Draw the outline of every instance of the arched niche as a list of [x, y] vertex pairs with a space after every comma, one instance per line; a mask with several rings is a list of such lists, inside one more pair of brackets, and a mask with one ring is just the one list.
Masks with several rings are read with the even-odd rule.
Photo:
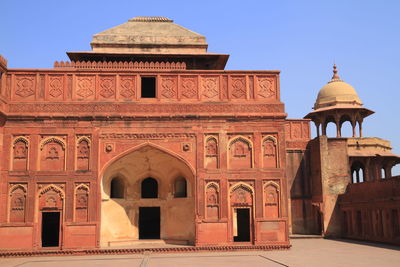
[[245, 183], [241, 182], [240, 182], [230, 187], [230, 202], [232, 206], [252, 206], [253, 202], [253, 196], [254, 192], [253, 188], [249, 185]]
[[253, 150], [252, 141], [242, 136], [238, 136], [231, 139], [228, 144], [228, 169], [238, 169], [253, 168]]
[[15, 170], [27, 170], [28, 168], [29, 148], [29, 141], [26, 137], [22, 136], [18, 136], [13, 140], [12, 145], [12, 169]]
[[79, 136], [76, 142], [76, 169], [80, 171], [86, 171], [90, 169], [89, 165], [90, 163], [90, 155], [91, 141], [89, 137], [87, 136]]
[[267, 136], [262, 139], [262, 149], [263, 167], [266, 168], [277, 168], [278, 166], [278, 158], [277, 154], [278, 152], [277, 145], [277, 141], [275, 137], [271, 136]]
[[125, 183], [123, 178], [118, 176], [113, 178], [112, 179], [110, 185], [110, 198], [116, 198], [120, 199], [124, 198], [125, 194]]
[[89, 211], [89, 186], [86, 184], [77, 184], [75, 187], [75, 200], [74, 205], [75, 203], [74, 221], [79, 222], [87, 222], [89, 218], [88, 209]]
[[217, 137], [213, 136], [210, 136], [205, 139], [205, 157], [204, 162], [205, 168], [207, 168], [214, 169], [219, 167], [218, 165], [219, 159], [218, 146], [218, 142]]
[[61, 171], [65, 170], [66, 150], [66, 146], [64, 141], [59, 137], [47, 137], [41, 141], [39, 146], [40, 162], [40, 170], [49, 171]]
[[20, 184], [14, 184], [16, 185], [12, 185], [9, 191], [9, 222], [25, 222], [26, 200], [26, 196], [27, 190], [26, 185]]
[[[143, 143], [124, 152], [112, 159], [105, 167], [101, 174], [102, 188], [100, 245], [104, 247], [118, 245], [125, 241], [139, 240], [141, 229], [141, 213], [148, 208], [159, 208], [159, 223], [160, 227], [159, 238], [165, 240], [179, 240], [193, 245], [195, 238], [195, 206], [193, 193], [195, 182], [194, 170], [187, 161], [172, 151], [151, 143]], [[124, 177], [126, 189], [124, 199], [113, 199], [109, 197], [109, 191], [111, 179], [118, 176]], [[155, 179], [158, 184], [158, 198], [141, 198], [141, 189], [142, 181], [149, 177]], [[187, 198], [174, 198], [174, 183], [178, 177], [185, 177], [187, 184]]]
[[177, 198], [183, 198], [187, 197], [187, 183], [185, 178], [183, 177], [179, 177], [175, 179], [174, 184], [174, 197]]
[[278, 218], [280, 215], [279, 210], [280, 212], [280, 188], [278, 184], [274, 182], [270, 181], [264, 184], [264, 204], [265, 202], [264, 216], [268, 218]]
[[205, 195], [206, 203], [206, 218], [209, 220], [218, 220], [219, 218], [220, 205], [219, 194], [219, 184], [215, 182], [210, 182], [206, 184], [206, 188], [205, 192], [206, 196]]

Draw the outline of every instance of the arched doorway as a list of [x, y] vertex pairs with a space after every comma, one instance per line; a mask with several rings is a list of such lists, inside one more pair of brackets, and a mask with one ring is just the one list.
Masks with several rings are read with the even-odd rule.
[[[161, 239], [167, 242], [172, 242], [194, 244], [195, 238], [195, 216], [194, 187], [194, 173], [187, 163], [173, 153], [153, 145], [144, 145], [132, 150], [115, 159], [105, 169], [102, 176], [101, 228], [100, 242], [102, 247], [135, 244], [138, 240], [155, 239]], [[178, 178], [184, 178], [187, 183], [186, 197], [175, 197], [175, 184]], [[125, 188], [118, 189], [123, 192], [123, 198], [114, 198], [111, 190], [116, 177]]]

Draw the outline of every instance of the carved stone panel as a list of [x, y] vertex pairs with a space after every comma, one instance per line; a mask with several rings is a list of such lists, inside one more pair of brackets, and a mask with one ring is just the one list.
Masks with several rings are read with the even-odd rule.
[[233, 99], [246, 99], [246, 80], [244, 76], [242, 77], [237, 77], [233, 76], [235, 77], [231, 77], [231, 82], [230, 97]]
[[212, 220], [218, 220], [219, 216], [219, 187], [217, 183], [213, 182], [206, 184], [206, 218]]
[[252, 147], [248, 140], [240, 137], [237, 137], [239, 138], [235, 138], [231, 143], [230, 141], [229, 150], [229, 169], [233, 169], [252, 168]]
[[76, 92], [76, 97], [79, 98], [84, 99], [93, 100], [95, 96], [95, 76], [77, 76], [76, 79], [76, 84], [75, 88]]
[[181, 94], [181, 98], [184, 99], [197, 99], [198, 95], [198, 87], [197, 76], [181, 76], [181, 90], [180, 88]]
[[89, 188], [87, 184], [76, 184], [75, 193], [75, 221], [78, 222], [87, 222], [88, 220], [89, 192]]
[[161, 76], [161, 96], [162, 98], [171, 99], [176, 99], [177, 97], [177, 76]]
[[218, 143], [216, 137], [209, 137], [206, 139], [205, 152], [205, 168], [218, 168]]
[[36, 80], [35, 76], [31, 75], [17, 75], [15, 81], [16, 81], [15, 88], [14, 97], [18, 99], [25, 100], [33, 100], [35, 99], [36, 87]]
[[49, 77], [48, 96], [47, 94], [48, 99], [53, 100], [61, 100], [63, 99], [64, 91], [64, 86], [63, 82], [64, 80], [62, 75], [50, 75]]
[[258, 86], [257, 90], [259, 99], [260, 98], [271, 99], [276, 99], [277, 97], [277, 95], [275, 81], [272, 77], [257, 77], [257, 82]]
[[277, 148], [275, 139], [271, 137], [266, 137], [263, 142], [262, 150], [263, 154], [262, 153], [263, 163], [263, 167], [266, 168], [276, 168], [277, 166]]
[[206, 100], [215, 99], [219, 99], [219, 93], [220, 88], [219, 83], [219, 77], [203, 77], [201, 78], [202, 90], [202, 98]]
[[25, 222], [26, 199], [26, 184], [12, 184], [10, 188], [9, 201], [10, 205], [9, 206], [9, 221], [12, 222]]
[[77, 141], [76, 162], [76, 169], [84, 171], [85, 170], [89, 170], [90, 156], [90, 148], [91, 144], [90, 137], [88, 136], [77, 136]]
[[233, 187], [231, 191], [230, 198], [231, 207], [232, 206], [251, 206], [253, 202], [253, 198], [252, 191], [249, 186], [239, 183], [239, 184]]
[[55, 171], [63, 171], [65, 168], [65, 145], [64, 141], [60, 138], [56, 137], [49, 137], [43, 139], [40, 145], [40, 170]]
[[27, 170], [28, 158], [28, 140], [24, 137], [16, 137], [13, 143], [13, 170]]
[[46, 184], [44, 185], [39, 185], [39, 210], [63, 210], [64, 193], [63, 189], [64, 185]]
[[100, 76], [99, 79], [99, 99], [115, 99], [116, 81], [116, 80], [115, 76]]
[[120, 84], [119, 93], [122, 99], [134, 99], [136, 96], [135, 76], [121, 76], [120, 80]]
[[279, 187], [277, 184], [273, 183], [267, 183], [264, 188], [265, 209], [265, 217], [270, 218], [278, 218], [279, 216], [279, 198], [280, 200], [279, 191]]

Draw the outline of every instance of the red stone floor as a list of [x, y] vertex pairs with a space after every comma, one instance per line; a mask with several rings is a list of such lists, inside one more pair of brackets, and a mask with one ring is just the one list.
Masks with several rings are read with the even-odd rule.
[[29, 257], [11, 258], [0, 258], [0, 266], [42, 267], [57, 266], [57, 267], [64, 266], [72, 267], [79, 266], [89, 267], [94, 266], [98, 267], [111, 266], [123, 267], [128, 266], [133, 267], [138, 266], [142, 267], [167, 266], [175, 267], [198, 266], [213, 266], [217, 267], [227, 266], [231, 267], [242, 266], [254, 267], [263, 266], [267, 267], [272, 266], [383, 266], [400, 266], [400, 247], [372, 243], [347, 240], [329, 240], [317, 238], [297, 238], [291, 240], [292, 248], [286, 251], [254, 251], [232, 252], [212, 252], [157, 254], [151, 253], [140, 254], [112, 255], [78, 256]]

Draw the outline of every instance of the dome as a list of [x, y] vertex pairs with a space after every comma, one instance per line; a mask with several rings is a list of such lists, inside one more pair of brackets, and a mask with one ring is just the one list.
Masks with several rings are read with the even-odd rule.
[[337, 72], [336, 65], [334, 65], [333, 70], [334, 74], [331, 80], [320, 90], [316, 101], [314, 107], [315, 110], [321, 108], [343, 104], [350, 105], [358, 106], [362, 106], [362, 103], [354, 88], [350, 85], [341, 80]]

